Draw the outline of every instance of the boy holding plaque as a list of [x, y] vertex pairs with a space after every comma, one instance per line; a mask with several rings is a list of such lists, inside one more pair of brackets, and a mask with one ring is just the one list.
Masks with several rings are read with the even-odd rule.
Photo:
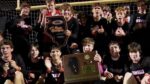
[[[85, 53], [91, 52], [94, 51], [94, 47], [95, 43], [94, 39], [89, 37], [87, 37], [83, 39], [82, 42], [82, 52]], [[94, 61], [98, 62], [98, 65], [99, 71], [102, 75], [103, 71], [102, 66], [101, 61], [102, 63], [102, 58], [100, 54], [99, 54], [97, 50], [96, 53], [94, 57]], [[93, 82], [86, 82], [86, 84], [94, 84], [92, 83], [97, 84], [103, 84], [103, 81], [101, 80], [97, 80]]]
[[[83, 44], [82, 49], [84, 53], [91, 52], [94, 50], [94, 46], [95, 42], [92, 38], [87, 37], [83, 39], [82, 44], [82, 46]], [[97, 51], [96, 50], [96, 55], [94, 56], [94, 60], [98, 62], [102, 62], [102, 57], [101, 59], [100, 53], [99, 55]]]

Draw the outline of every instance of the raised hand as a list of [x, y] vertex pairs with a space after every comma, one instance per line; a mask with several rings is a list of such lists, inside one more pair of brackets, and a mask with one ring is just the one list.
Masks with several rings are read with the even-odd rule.
[[101, 26], [98, 30], [98, 33], [104, 33], [105, 31], [102, 25]]
[[45, 65], [49, 73], [50, 70], [51, 72], [52, 63], [51, 65], [51, 61], [48, 56], [46, 59], [45, 57], [44, 63], [45, 61]]
[[99, 53], [98, 52], [97, 50], [96, 53], [94, 57], [94, 60], [98, 62], [102, 62], [102, 59]]
[[34, 79], [35, 78], [35, 74], [33, 73], [29, 73], [29, 78]]
[[93, 27], [91, 33], [93, 34], [91, 35], [96, 35], [97, 32], [99, 28], [99, 26], [97, 25]]
[[148, 74], [146, 74], [141, 81], [141, 84], [150, 84], [150, 75]]
[[70, 30], [66, 30], [65, 33], [66, 36], [69, 37], [70, 37], [72, 33], [71, 32]]
[[125, 36], [126, 35], [124, 30], [120, 27], [119, 26], [115, 32], [115, 36]]

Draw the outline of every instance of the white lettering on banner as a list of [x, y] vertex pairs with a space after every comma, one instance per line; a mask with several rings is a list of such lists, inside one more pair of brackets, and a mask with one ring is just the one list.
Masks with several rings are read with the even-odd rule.
[[141, 70], [132, 71], [133, 75], [141, 75], [145, 73], [143, 69]]

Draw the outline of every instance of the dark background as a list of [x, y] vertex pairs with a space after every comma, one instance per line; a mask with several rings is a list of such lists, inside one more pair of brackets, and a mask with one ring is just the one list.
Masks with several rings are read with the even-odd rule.
[[[19, 11], [14, 10], [16, 9], [17, 1], [18, 0], [0, 0], [0, 31], [4, 31], [3, 30], [5, 27], [5, 23], [17, 15], [18, 15]], [[113, 12], [113, 9], [119, 6], [124, 5], [130, 5], [131, 10], [131, 14], [132, 13], [136, 12], [136, 2], [134, 3], [113, 3], [109, 4]], [[82, 11], [88, 14], [90, 14], [91, 10], [91, 5], [87, 5], [85, 6], [74, 6], [75, 11], [79, 12]], [[45, 3], [45, 1], [43, 0], [21, 0], [21, 3], [25, 1], [29, 3], [31, 5], [35, 5], [33, 6], [38, 5], [44, 5]], [[32, 25], [35, 25], [35, 22], [39, 14], [39, 10], [32, 10], [30, 14], [32, 18]], [[56, 2], [57, 3], [70, 2], [81, 1], [79, 2], [84, 1], [92, 1], [90, 0], [55, 0]], [[150, 0], [147, 0], [148, 6], [150, 5]]]

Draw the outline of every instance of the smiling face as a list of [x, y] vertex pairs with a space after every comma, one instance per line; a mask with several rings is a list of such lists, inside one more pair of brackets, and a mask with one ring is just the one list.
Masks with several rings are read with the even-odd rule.
[[62, 14], [66, 20], [69, 20], [73, 15], [71, 10], [69, 9], [65, 10], [62, 10]]
[[142, 13], [146, 12], [146, 7], [144, 6], [138, 6], [137, 9], [138, 13]]
[[32, 47], [30, 53], [32, 58], [35, 58], [39, 56], [39, 51], [37, 47], [33, 46]]
[[147, 6], [145, 2], [144, 1], [141, 1], [137, 2], [137, 9], [138, 13], [142, 13], [140, 14], [146, 13]]
[[50, 53], [51, 58], [54, 60], [60, 59], [61, 55], [61, 51], [57, 48], [53, 48]]
[[83, 51], [84, 53], [91, 52], [93, 51], [94, 47], [94, 45], [89, 43], [90, 44], [87, 44], [83, 45]]
[[51, 2], [46, 2], [47, 9], [50, 11], [55, 10], [55, 2], [53, 1], [49, 1]]
[[84, 53], [93, 51], [95, 43], [94, 39], [92, 38], [87, 37], [83, 39], [82, 42], [82, 49]]
[[65, 19], [68, 21], [72, 18], [74, 14], [73, 15], [74, 10], [73, 12], [73, 7], [69, 4], [68, 3], [64, 3], [60, 8], [61, 8], [61, 12]]

